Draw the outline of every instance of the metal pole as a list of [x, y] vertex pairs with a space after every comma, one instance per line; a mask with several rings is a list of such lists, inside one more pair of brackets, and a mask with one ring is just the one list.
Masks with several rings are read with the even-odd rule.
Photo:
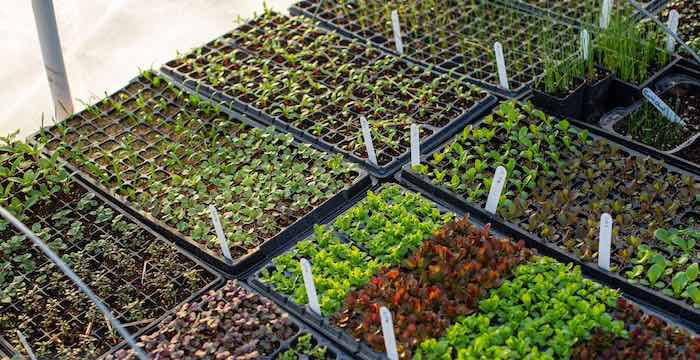
[[0, 206], [0, 215], [13, 225], [32, 241], [47, 257], [55, 263], [60, 270], [82, 290], [85, 294], [98, 308], [117, 331], [127, 342], [134, 352], [135, 356], [140, 360], [148, 360], [147, 356], [143, 351], [136, 343], [134, 339], [119, 321], [113, 316], [111, 312], [83, 281], [78, 275], [73, 272], [67, 264], [28, 228], [4, 207]]
[[45, 68], [53, 100], [54, 111], [56, 120], [61, 121], [73, 113], [73, 104], [62, 53], [53, 4], [53, 0], [32, 0], [32, 5]]

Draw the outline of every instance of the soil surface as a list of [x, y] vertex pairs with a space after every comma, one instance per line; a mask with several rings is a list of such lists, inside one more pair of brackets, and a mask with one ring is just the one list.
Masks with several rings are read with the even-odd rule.
[[700, 138], [698, 138], [690, 145], [682, 149], [678, 152], [675, 155], [692, 162], [700, 165]]

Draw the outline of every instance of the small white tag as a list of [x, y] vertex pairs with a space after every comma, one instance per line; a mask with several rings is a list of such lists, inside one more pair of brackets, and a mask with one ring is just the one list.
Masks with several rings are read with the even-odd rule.
[[396, 49], [399, 55], [404, 55], [404, 49], [402, 39], [399, 19], [397, 10], [393, 10], [391, 13], [392, 24]]
[[20, 341], [28, 355], [31, 360], [37, 360], [37, 359], [31, 347], [24, 336], [21, 331], [17, 330], [16, 329], [16, 333]]
[[360, 119], [362, 132], [368, 156], [368, 160], [374, 165], [378, 165], [375, 150], [373, 145], [372, 138], [369, 125], [365, 117], [361, 115]]
[[506, 168], [499, 166], [496, 170], [495, 174], [493, 178], [486, 204], [485, 209], [488, 212], [492, 214], [496, 214], [497, 208], [502, 191], [504, 187], [507, 174]]
[[670, 121], [684, 126], [686, 125], [684, 121], [662, 100], [652, 91], [648, 88], [644, 88], [642, 92], [646, 99], [665, 117]]
[[[668, 28], [672, 33], [677, 34], [677, 31], [679, 23], [679, 15], [678, 11], [674, 9], [670, 11], [668, 18]], [[675, 49], [675, 39], [670, 35], [668, 35], [667, 44], [667, 52], [673, 53]]]
[[300, 261], [302, 269], [302, 273], [307, 295], [309, 301], [309, 305], [310, 309], [318, 315], [321, 316], [321, 312], [316, 290], [312, 275], [310, 263], [305, 259], [301, 259]]
[[585, 29], [583, 29], [581, 33], [581, 41], [582, 55], [584, 60], [588, 60], [589, 58], [589, 51], [590, 37], [589, 32]]
[[598, 257], [598, 266], [608, 271], [610, 270], [610, 258], [612, 235], [612, 228], [613, 224], [612, 217], [607, 213], [603, 213], [601, 216], [600, 225]]
[[391, 360], [398, 360], [399, 358], [396, 343], [391, 312], [387, 308], [382, 306], [380, 309], [380, 317], [385, 345], [387, 357]]
[[410, 129], [411, 151], [411, 166], [415, 166], [420, 164], [420, 145], [419, 128], [419, 124], [411, 124]]
[[610, 15], [612, 8], [613, 4], [613, 0], [603, 0], [600, 22], [599, 24], [600, 28], [605, 29], [608, 27], [610, 19]]
[[501, 43], [497, 41], [494, 45], [495, 55], [496, 55], [497, 67], [500, 85], [503, 89], [510, 90], [509, 85], [504, 57]]
[[228, 262], [233, 262], [223, 228], [221, 224], [217, 209], [214, 205], [209, 205], [209, 208], [211, 215], [212, 222], [215, 228], [215, 231], [219, 240], [223, 256]]

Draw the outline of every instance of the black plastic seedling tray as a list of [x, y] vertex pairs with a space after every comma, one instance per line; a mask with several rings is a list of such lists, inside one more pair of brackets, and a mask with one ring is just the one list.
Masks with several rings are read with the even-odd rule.
[[[321, 79], [317, 82], [331, 90], [314, 96], [324, 107], [310, 112], [304, 121], [298, 124], [256, 106], [255, 99], [249, 100], [247, 95], [234, 97], [224, 87], [236, 85], [229, 83], [214, 86], [207, 78], [200, 75], [192, 76], [192, 65], [179, 65], [177, 59], [165, 64], [160, 70], [171, 79], [212, 99], [267, 125], [272, 125], [291, 134], [302, 141], [314, 144], [324, 150], [343, 154], [348, 159], [363, 165], [374, 177], [383, 178], [392, 176], [410, 158], [410, 147], [408, 126], [403, 134], [399, 133], [393, 148], [386, 146], [378, 138], [373, 138], [378, 164], [369, 162], [364, 145], [353, 150], [345, 147], [356, 144], [361, 135], [360, 124], [360, 112], [349, 104], [371, 98], [371, 94], [363, 93], [367, 89], [356, 89], [352, 95], [351, 103], [345, 104], [333, 99], [332, 92], [346, 88], [350, 83], [344, 74], [339, 84], [333, 79]], [[493, 107], [498, 100], [485, 92], [470, 99], [469, 109], [456, 106], [453, 90], [437, 89], [442, 92], [434, 95], [440, 99], [440, 105], [434, 111], [439, 112], [440, 124], [436, 126], [421, 120], [421, 152], [428, 151], [456, 133], [466, 124], [473, 121]], [[240, 36], [239, 32], [272, 31], [268, 29], [260, 30], [259, 19], [254, 19], [235, 30], [207, 43], [190, 54], [195, 62], [209, 71], [214, 66], [224, 66], [221, 60], [209, 61], [217, 56], [230, 54], [234, 51], [240, 52], [236, 61], [244, 63], [249, 58], [262, 58], [270, 61], [266, 65], [272, 73], [294, 70], [297, 65], [282, 61], [277, 57], [246, 46], [235, 36]], [[391, 69], [407, 78], [428, 82], [421, 75], [404, 73], [410, 67], [415, 65], [408, 61], [395, 57], [373, 47], [365, 48], [362, 43], [362, 50], [373, 49], [372, 54], [356, 53], [351, 61], [353, 68], [367, 69], [390, 56], [398, 62]], [[410, 110], [383, 109], [384, 117], [394, 122], [399, 115], [417, 119], [418, 106], [413, 105]], [[387, 79], [396, 82], [396, 75], [373, 74], [367, 80], [368, 86]], [[327, 46], [326, 50], [336, 51], [352, 42], [340, 34], [338, 42]], [[382, 97], [397, 100], [401, 97], [388, 91]], [[314, 133], [314, 125], [323, 125], [324, 132]], [[328, 126], [328, 119], [337, 118], [339, 122]], [[321, 29], [316, 29], [318, 37], [329, 32]], [[430, 71], [433, 78], [441, 76], [437, 71]], [[283, 43], [291, 39], [281, 38], [275, 40]], [[310, 24], [302, 24], [298, 27], [305, 30]], [[367, 116], [370, 125], [375, 120]], [[349, 114], [340, 113], [348, 109]], [[272, 109], [279, 104], [267, 107]]]
[[[601, 123], [609, 121], [608, 116], [620, 116], [639, 106], [641, 101], [646, 101], [641, 95], [641, 90], [644, 86], [657, 91], [663, 90], [671, 82], [687, 82], [700, 81], [700, 69], [696, 70], [686, 65], [682, 59], [675, 59], [663, 69], [650, 78], [643, 86], [633, 86], [613, 78], [607, 104], [598, 104], [598, 107], [608, 109], [601, 118], [583, 121], [575, 119], [569, 119], [577, 126], [600, 136], [608, 138], [629, 148], [645, 148], [644, 153], [660, 159], [667, 163], [684, 170], [696, 174], [700, 174], [700, 165], [688, 161], [671, 153], [659, 151], [647, 145], [630, 138], [608, 130], [602, 127]], [[633, 103], [629, 103], [629, 99], [635, 99]]]
[[615, 281], [611, 281], [605, 276], [601, 276], [600, 269], [596, 269], [572, 257], [568, 254], [537, 239], [530, 236], [526, 232], [511, 224], [505, 223], [482, 209], [460, 204], [454, 204], [453, 200], [439, 191], [426, 191], [423, 185], [404, 178], [406, 171], [396, 175], [396, 180], [408, 189], [419, 192], [427, 198], [455, 213], [459, 216], [468, 216], [473, 223], [479, 226], [486, 224], [491, 224], [491, 231], [498, 237], [508, 237], [512, 239], [520, 239], [524, 240], [527, 248], [536, 250], [538, 255], [547, 256], [563, 263], [572, 263], [576, 266], [580, 266], [585, 277], [609, 287], [623, 289], [623, 297], [635, 303], [647, 313], [660, 317], [673, 325], [689, 331], [695, 334], [699, 333], [700, 325], [689, 322], [687, 318], [669, 312], [656, 302], [655, 298], [651, 298], [642, 292], [628, 292]]
[[[555, 17], [569, 23], [577, 26], [586, 25], [591, 25], [598, 26], [598, 22], [601, 14], [602, 1], [592, 0], [496, 0], [496, 1], [523, 11], [535, 14], [540, 16]], [[638, 1], [646, 10], [653, 13], [668, 2], [668, 0], [654, 0], [650, 1]], [[631, 16], [640, 21], [644, 16], [624, 0], [613, 3], [613, 11], [621, 5], [627, 6], [631, 11]], [[591, 12], [586, 12], [587, 8], [594, 10]]]
[[[511, 6], [506, 6], [501, 1], [479, 0], [467, 5], [461, 4], [453, 4], [447, 14], [434, 14], [435, 18], [444, 17], [450, 19], [444, 28], [435, 26], [442, 36], [451, 38], [446, 47], [441, 47], [437, 53], [427, 50], [435, 39], [421, 35], [403, 35], [404, 51], [403, 59], [427, 68], [432, 68], [441, 73], [457, 76], [465, 76], [468, 81], [503, 97], [518, 98], [526, 94], [535, 78], [542, 73], [542, 66], [539, 55], [530, 57], [529, 50], [540, 51], [544, 46], [542, 40], [554, 40], [557, 46], [552, 46], [552, 56], [562, 55], [564, 47], [573, 46], [571, 41], [578, 38], [578, 29], [571, 25]], [[364, 28], [359, 21], [339, 17], [337, 0], [303, 0], [292, 5], [289, 10], [292, 15], [302, 15], [316, 20], [324, 27], [331, 29], [349, 37], [370, 42], [386, 52], [398, 55], [391, 30], [391, 22], [386, 15], [381, 24], [367, 24]], [[510, 90], [501, 87], [498, 78], [494, 52], [494, 44], [497, 40], [503, 45]], [[485, 20], [478, 12], [482, 6], [495, 11], [498, 19]], [[468, 34], [467, 43], [479, 43], [465, 49], [459, 47], [460, 34]], [[345, 7], [354, 11], [358, 6], [356, 2], [341, 2]], [[334, 4], [337, 8], [332, 11], [320, 11], [320, 6]], [[551, 28], [557, 34], [539, 34], [542, 30]], [[518, 23], [511, 26], [504, 25], [510, 19], [518, 19]], [[530, 49], [525, 46], [529, 40], [535, 41]], [[406, 24], [402, 22], [402, 33], [407, 33]], [[428, 24], [435, 20], [432, 18], [423, 20]]]
[[[279, 359], [284, 352], [295, 347], [298, 342], [300, 337], [307, 334], [312, 336], [312, 345], [318, 345], [327, 348], [325, 360], [351, 360], [353, 357], [337, 346], [333, 340], [325, 337], [294, 315], [288, 316], [296, 330], [296, 334], [280, 344], [274, 352], [266, 356], [259, 357], [259, 359], [266, 360], [272, 360]], [[139, 335], [147, 335], [155, 331], [169, 320], [167, 314], [141, 331]], [[215, 291], [225, 286], [225, 281], [221, 281], [214, 286], [209, 287], [195, 297], [190, 298], [187, 302], [194, 301], [211, 290]], [[239, 281], [237, 285], [249, 292], [264, 297], [246, 283]], [[128, 344], [123, 343], [112, 349], [109, 354], [112, 354], [123, 349], [129, 350]], [[285, 308], [278, 306], [280, 311], [285, 312]], [[299, 355], [299, 359], [305, 359], [307, 358]], [[135, 337], [138, 341], [138, 337]]]
[[[349, 333], [333, 324], [328, 318], [319, 316], [314, 313], [306, 306], [298, 304], [288, 296], [276, 292], [273, 287], [262, 282], [259, 276], [262, 268], [250, 276], [248, 281], [254, 289], [273, 300], [289, 313], [293, 314], [330, 339], [334, 339], [337, 344], [358, 359], [387, 359], [386, 354], [376, 352], [363, 341], [356, 340]], [[479, 211], [466, 210], [462, 207], [452, 205], [438, 196], [424, 192], [422, 188], [401, 180], [401, 176], [397, 175], [397, 180], [404, 184], [406, 191], [414, 191], [420, 193], [433, 202], [443, 212], [453, 213], [460, 217], [468, 216], [471, 222], [478, 227], [482, 227], [488, 223], [492, 224], [491, 230], [497, 238], [503, 238], [508, 236], [514, 239], [524, 239], [527, 247], [536, 250], [539, 255], [548, 256], [565, 263], [573, 262], [567, 255], [542, 243], [525, 236], [521, 233], [512, 231], [512, 229], [497, 222], [492, 218]], [[659, 316], [672, 324], [694, 332], [698, 329], [691, 327], [681, 319], [662, 311], [653, 302], [626, 292], [623, 296], [640, 306], [646, 312]], [[606, 284], [595, 273], [591, 273], [584, 265], [582, 269], [586, 277], [600, 283]], [[340, 236], [342, 241], [362, 249], [361, 245], [355, 243], [347, 237]], [[263, 268], [275, 267], [271, 263], [267, 263]], [[575, 265], [581, 264], [574, 261]], [[305, 238], [311, 234], [305, 234]]]
[[[153, 238], [150, 242], [160, 242], [172, 247], [172, 250], [192, 262], [193, 266], [201, 268], [212, 280], [200, 289], [190, 295], [178, 303], [182, 304], [200, 296], [211, 289], [220, 285], [223, 281], [222, 277], [207, 265], [203, 263], [176, 244], [173, 244], [162, 236], [154, 231], [141, 221], [120, 209], [120, 207], [111, 200], [97, 192], [93, 191], [88, 185], [72, 174], [71, 181], [75, 186], [86, 193], [94, 194], [94, 199], [103, 205], [111, 209], [115, 212], [115, 216], [123, 216], [124, 220], [136, 225]], [[166, 309], [159, 318], [145, 322], [146, 326], [139, 326], [138, 322], [131, 327], [127, 327], [133, 336], [137, 336], [141, 335], [153, 324], [157, 323], [175, 308]], [[4, 351], [13, 357], [16, 356], [21, 358], [21, 353], [0, 335], [0, 356]], [[113, 346], [106, 352], [101, 357], [117, 349], [127, 345], [124, 339], [118, 344]], [[71, 203], [66, 203], [62, 209], [69, 207], [73, 203], [77, 203], [79, 199], [75, 198]], [[68, 238], [59, 233], [59, 235], [67, 244], [71, 244]], [[28, 337], [28, 334], [24, 334], [31, 346], [32, 341], [39, 340]], [[131, 251], [133, 257], [138, 257], [141, 255]], [[112, 312], [114, 316], [119, 318], [120, 314]], [[51, 224], [50, 220], [45, 220], [44, 224]], [[74, 318], [70, 321], [82, 321], [78, 318]], [[121, 274], [112, 274], [118, 278]], [[150, 295], [146, 294], [146, 301]], [[178, 286], [183, 287], [178, 281]], [[100, 231], [108, 231], [101, 228]], [[115, 238], [111, 240], [118, 242]], [[74, 244], [71, 246], [78, 246], [78, 244]], [[103, 298], [103, 302], [108, 305]]]
[[[365, 191], [373, 181], [366, 172], [359, 170], [355, 180], [339, 192], [291, 224], [244, 255], [235, 259], [233, 263], [225, 261], [223, 257], [204, 247], [172, 226], [146, 212], [140, 210], [139, 206], [104, 185], [100, 180], [76, 167], [68, 162], [67, 167], [94, 190], [112, 199], [132, 216], [137, 218], [166, 238], [182, 247], [199, 259], [231, 276], [236, 276], [248, 270], [276, 248], [282, 246], [291, 240], [296, 234], [309, 229], [329, 213], [342, 206], [352, 197]], [[77, 129], [89, 128], [89, 136], [96, 136], [104, 138], [97, 147], [106, 150], [104, 145], [115, 142], [106, 135], [109, 128], [117, 125], [111, 120], [105, 124], [100, 124], [94, 121]], [[141, 141], [147, 145], [140, 153], [147, 160], [145, 153], [151, 149], [149, 139], [157, 134], [163, 134], [161, 129], [148, 129], [145, 134], [141, 129], [142, 124], [131, 128], [127, 127], [127, 132], [122, 134], [138, 135], [140, 137], [134, 142]], [[151, 89], [151, 83], [138, 76], [126, 86], [112, 94], [110, 98], [120, 93], [127, 93], [132, 100], [138, 92], [135, 88]], [[252, 128], [264, 128], [264, 126], [234, 111], [221, 110], [231, 120]], [[55, 129], [55, 126], [48, 129], [42, 129], [28, 139], [35, 144], [41, 137]], [[49, 140], [45, 151], [50, 154], [52, 150], [52, 144], [60, 142], [60, 139]], [[165, 118], [164, 122], [175, 122], [168, 113], [159, 113]], [[179, 105], [170, 103], [167, 108], [177, 110]], [[161, 171], [169, 177], [166, 167], [161, 167]], [[90, 116], [86, 110], [77, 116]], [[187, 94], [192, 94], [188, 89], [180, 89]], [[129, 116], [125, 116], [120, 122], [128, 120]], [[294, 141], [293, 145], [297, 146], [301, 143]], [[78, 121], [87, 122], [86, 118]], [[163, 94], [169, 91], [164, 89]]]
[[653, 89], [660, 80], [671, 72], [676, 67], [679, 60], [678, 56], [673, 56], [671, 60], [664, 67], [657, 71], [640, 84], [635, 84], [621, 80], [614, 76], [609, 92], [609, 96], [607, 100], [607, 109], [630, 106], [643, 97], [642, 92], [643, 89], [648, 87]]
[[[329, 338], [333, 340], [356, 358], [365, 360], [378, 359], [386, 359], [386, 356], [375, 351], [364, 342], [355, 339], [347, 331], [343, 330], [331, 323], [327, 317], [320, 316], [312, 312], [308, 307], [296, 303], [286, 295], [276, 292], [273, 287], [264, 283], [260, 278], [260, 273], [265, 269], [269, 270], [273, 268], [272, 261], [274, 258], [291, 250], [290, 247], [271, 256], [265, 264], [254, 272], [249, 274], [248, 281], [254, 289], [273, 300], [288, 312], [302, 319], [308, 324]], [[343, 242], [356, 247], [369, 256], [369, 253], [363, 245], [353, 241], [347, 234], [336, 233], [340, 240]], [[334, 220], [345, 212], [345, 211], [336, 213], [333, 217], [326, 220], [323, 224], [328, 225], [332, 224]], [[435, 203], [436, 206], [442, 213], [453, 212], [439, 203]], [[310, 231], [299, 235], [299, 241], [313, 236], [312, 232]], [[385, 185], [377, 185], [372, 189], [377, 193], [381, 192]], [[352, 206], [358, 203], [361, 199], [356, 199]], [[351, 206], [346, 209], [347, 211], [353, 207]], [[410, 191], [403, 188], [402, 191]]]
[[[607, 132], [610, 138], [615, 139], [623, 138], [630, 142], [634, 142], [639, 147], [647, 148], [648, 152], [670, 164], [694, 173], [700, 176], [700, 163], [683, 158], [683, 154], [689, 154], [696, 151], [700, 153], [700, 132], [690, 136], [686, 141], [672, 149], [664, 151], [638, 141], [626, 135], [615, 130], [616, 125], [630, 116], [642, 106], [647, 100], [643, 99], [633, 105], [625, 108], [619, 108], [610, 112], [600, 119], [598, 125], [603, 131]], [[663, 96], [676, 86], [687, 86], [689, 94], [696, 94], [700, 93], [700, 79], [694, 79], [681, 74], [679, 75], [672, 75], [660, 81], [657, 85], [657, 95]]]
[[[538, 250], [542, 254], [566, 263], [570, 262], [581, 266], [584, 274], [610, 287], [620, 289], [627, 295], [639, 302], [648, 306], [696, 332], [700, 332], [700, 312], [684, 302], [676, 300], [660, 292], [632, 284], [620, 273], [609, 272], [601, 268], [595, 263], [584, 261], [579, 256], [572, 254], [513, 223], [487, 212], [481, 207], [469, 201], [442, 185], [436, 185], [427, 177], [414, 173], [409, 165], [405, 166], [397, 177], [400, 183], [406, 187], [420, 192], [430, 199], [451, 209], [466, 213], [485, 223], [491, 223], [504, 234], [512, 238], [522, 239], [526, 240], [528, 246]], [[616, 145], [631, 155], [646, 157], [653, 157], [656, 152], [636, 143], [628, 141], [621, 141]], [[696, 175], [672, 165], [664, 164], [666, 170], [690, 176], [695, 179], [700, 179], [700, 176]], [[592, 139], [607, 137], [597, 128], [589, 128]], [[443, 151], [441, 147], [422, 157], [421, 164], [429, 161], [433, 153]], [[477, 127], [484, 120], [478, 122], [473, 126]], [[444, 146], [449, 146], [452, 141], [448, 141]]]

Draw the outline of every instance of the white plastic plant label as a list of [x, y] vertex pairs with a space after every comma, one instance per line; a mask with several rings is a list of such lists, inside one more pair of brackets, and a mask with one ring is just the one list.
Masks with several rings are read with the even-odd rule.
[[16, 330], [16, 333], [20, 341], [28, 355], [31, 360], [35, 360], [37, 359], [31, 347], [24, 336], [20, 330]]
[[419, 124], [411, 124], [410, 129], [411, 156], [411, 166], [415, 166], [420, 164], [420, 145], [419, 128]]
[[391, 360], [397, 360], [399, 359], [396, 342], [394, 330], [392, 317], [391, 313], [386, 307], [382, 306], [380, 309], [380, 318], [387, 357]]
[[221, 249], [225, 259], [229, 262], [233, 262], [223, 228], [220, 219], [217, 209], [214, 205], [209, 205], [209, 209], [211, 214], [211, 218], [218, 238], [220, 243]]
[[396, 47], [396, 50], [399, 55], [404, 55], [404, 48], [402, 40], [400, 24], [397, 10], [393, 10], [391, 13], [392, 25], [394, 35], [394, 39]]
[[302, 273], [307, 295], [310, 309], [318, 315], [321, 316], [321, 312], [317, 294], [314, 283], [311, 270], [311, 266], [307, 259], [301, 259], [300, 261], [302, 269]]
[[502, 191], [504, 187], [507, 174], [506, 168], [499, 166], [496, 170], [495, 174], [492, 181], [487, 201], [485, 208], [486, 211], [492, 214], [496, 213], [497, 208]]
[[498, 74], [500, 85], [503, 89], [510, 90], [507, 74], [504, 56], [502, 46], [500, 42], [495, 42], [494, 47], [496, 58]]
[[601, 13], [600, 23], [599, 24], [600, 28], [605, 29], [609, 26], [610, 16], [610, 12], [611, 14], [613, 4], [613, 0], [603, 0], [602, 6]]
[[590, 41], [590, 37], [589, 32], [585, 29], [583, 29], [581, 33], [581, 42], [582, 56], [584, 60], [588, 60], [590, 55], [589, 52]]
[[373, 144], [369, 125], [365, 117], [361, 115], [360, 119], [362, 132], [368, 156], [368, 160], [374, 165], [378, 165], [375, 150]]
[[[677, 31], [679, 23], [679, 15], [678, 11], [674, 9], [669, 12], [668, 21], [668, 28], [672, 33], [677, 34]], [[668, 35], [667, 42], [667, 52], [673, 53], [675, 49], [675, 39], [670, 35]]]
[[598, 256], [598, 266], [608, 271], [610, 270], [610, 256], [611, 250], [612, 232], [612, 228], [613, 224], [612, 217], [607, 213], [602, 213], [600, 221], [599, 243]]
[[652, 91], [648, 88], [644, 88], [642, 92], [646, 99], [665, 117], [670, 121], [681, 125], [685, 127], [685, 122], [664, 102]]

